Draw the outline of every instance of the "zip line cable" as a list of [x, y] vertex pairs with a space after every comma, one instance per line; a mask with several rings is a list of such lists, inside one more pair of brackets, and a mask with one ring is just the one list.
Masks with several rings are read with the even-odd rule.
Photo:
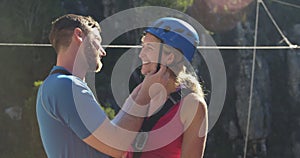
[[[272, 15], [265, 4], [263, 0], [257, 0], [256, 13], [255, 29], [254, 42], [254, 47], [256, 48], [257, 44], [258, 27], [259, 17], [259, 12], [260, 4], [261, 4], [271, 20], [273, 24], [276, 28], [289, 48], [299, 48], [299, 46], [295, 45], [293, 45], [283, 33], [282, 31], [277, 24]], [[251, 77], [250, 90], [249, 103], [247, 121], [245, 138], [244, 151], [244, 158], [246, 158], [247, 154], [248, 143], [250, 124], [251, 118], [252, 104], [253, 92], [254, 82], [255, 70], [256, 52], [257, 49], [254, 49], [253, 50], [252, 68]]]
[[278, 0], [272, 0], [270, 1], [274, 2], [284, 5], [296, 8], [300, 9], [300, 5], [293, 4], [291, 3], [285, 2]]
[[20, 47], [49, 47], [52, 45], [50, 44], [36, 44], [22, 43], [0, 43], [0, 46], [5, 46]]
[[274, 19], [272, 15], [268, 9], [263, 1], [264, 0], [258, 0], [262, 5], [264, 8], [266, 12], [271, 20], [273, 24], [276, 28], [278, 32], [279, 32], [283, 39], [286, 43], [288, 46], [292, 48], [297, 47], [297, 45], [293, 45], [287, 38], [281, 30]]
[[[289, 46], [198, 46], [197, 49], [212, 49], [229, 50], [248, 49], [269, 50], [278, 49], [300, 49], [300, 46], [294, 44], [292, 48]], [[35, 44], [17, 43], [0, 43], [0, 46], [19, 47], [51, 47], [51, 44]], [[135, 48], [142, 48], [142, 46], [140, 45], [102, 45], [102, 47], [107, 48], [122, 48], [126, 49]]]
[[[267, 13], [273, 24], [276, 28], [285, 42], [288, 46], [256, 46], [258, 45], [254, 46], [198, 46], [197, 49], [213, 49], [228, 50], [247, 49], [255, 49], [255, 50], [259, 49], [263, 50], [286, 49], [300, 49], [300, 46], [292, 44], [284, 34], [279, 27], [274, 19], [272, 15], [268, 9], [263, 1], [264, 0], [256, 0], [259, 1], [259, 4], [262, 4], [264, 8]], [[18, 43], [0, 43], [0, 46], [20, 47], [51, 47], [51, 44], [36, 44]], [[141, 46], [139, 45], [101, 45], [105, 48], [128, 48], [126, 49], [135, 48], [141, 48]], [[293, 4], [285, 2], [283, 2], [279, 0], [273, 0], [271, 1], [276, 2], [285, 5], [297, 8], [300, 8], [300, 6], [298, 5]]]
[[[256, 49], [253, 49], [252, 69], [251, 75], [250, 90], [249, 103], [248, 112], [247, 121], [245, 137], [244, 152], [243, 158], [246, 158], [247, 154], [248, 143], [249, 133], [251, 117], [252, 103], [253, 92], [254, 82], [255, 69], [256, 53]], [[256, 12], [255, 29], [254, 42], [254, 46], [258, 45], [257, 44], [258, 26], [259, 18], [259, 14], [260, 2], [261, 4], [262, 0], [257, 0], [256, 8]]]

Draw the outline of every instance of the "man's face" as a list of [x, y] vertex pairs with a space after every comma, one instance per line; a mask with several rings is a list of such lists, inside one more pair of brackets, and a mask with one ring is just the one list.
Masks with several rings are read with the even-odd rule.
[[86, 37], [84, 43], [86, 44], [84, 48], [85, 57], [86, 57], [88, 63], [89, 69], [88, 69], [89, 71], [98, 72], [100, 71], [103, 65], [101, 61], [102, 57], [106, 55], [106, 53], [104, 49], [102, 48], [101, 44], [102, 40], [100, 34], [100, 32], [96, 29], [92, 29], [92, 30]]

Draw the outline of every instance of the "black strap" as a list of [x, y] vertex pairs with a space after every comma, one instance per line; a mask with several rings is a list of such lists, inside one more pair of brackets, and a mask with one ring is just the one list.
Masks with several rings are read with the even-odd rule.
[[165, 103], [160, 110], [160, 111], [148, 118], [145, 118], [143, 124], [141, 128], [141, 131], [146, 132], [152, 131], [151, 130], [160, 118], [164, 115], [177, 103], [184, 97], [191, 92], [189, 89], [181, 89], [181, 90], [171, 93], [169, 98]]
[[156, 71], [157, 73], [160, 69], [161, 61], [163, 49], [163, 45], [164, 44], [160, 43], [159, 55], [158, 58]]
[[50, 75], [58, 73], [66, 75], [73, 75], [71, 73], [65, 70], [61, 69], [59, 69], [52, 71], [50, 74]]
[[[160, 118], [164, 115], [175, 105], [183, 98], [187, 95], [191, 93], [192, 91], [189, 89], [184, 88], [180, 90], [170, 94], [170, 95], [169, 99], [168, 99], [160, 110], [160, 111], [148, 118], [145, 118], [141, 128], [140, 131], [141, 132], [147, 132], [151, 131], [151, 130]], [[133, 158], [138, 158], [141, 156], [142, 152], [134, 152], [133, 154]]]

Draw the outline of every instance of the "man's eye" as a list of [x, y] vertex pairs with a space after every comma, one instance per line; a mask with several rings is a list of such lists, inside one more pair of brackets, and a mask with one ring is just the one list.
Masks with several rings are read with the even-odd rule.
[[93, 45], [96, 49], [97, 50], [100, 48], [98, 44], [96, 43], [98, 42], [93, 41]]

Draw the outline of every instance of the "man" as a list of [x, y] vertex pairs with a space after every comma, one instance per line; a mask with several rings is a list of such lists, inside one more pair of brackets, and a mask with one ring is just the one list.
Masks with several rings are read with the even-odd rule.
[[[147, 112], [148, 106], [144, 106], [149, 103], [151, 99], [148, 93], [149, 88], [154, 82], [163, 83], [167, 80], [165, 73], [166, 69], [163, 65], [158, 73], [154, 74], [149, 74], [145, 79], [133, 92], [123, 105], [122, 109], [127, 111], [120, 111], [114, 120], [110, 121], [101, 109], [92, 92], [85, 82], [85, 76], [87, 72], [92, 71], [99, 72], [102, 66], [101, 59], [106, 53], [101, 46], [100, 25], [90, 17], [69, 14], [58, 18], [52, 24], [52, 28], [49, 37], [51, 43], [57, 53], [57, 62], [44, 82], [39, 89], [37, 100], [37, 116], [42, 140], [46, 153], [49, 158], [61, 158], [106, 157], [104, 154], [115, 157], [121, 157], [131, 143], [135, 136], [134, 132], [129, 131], [139, 131], [144, 116]], [[136, 111], [140, 112], [136, 115]]]

